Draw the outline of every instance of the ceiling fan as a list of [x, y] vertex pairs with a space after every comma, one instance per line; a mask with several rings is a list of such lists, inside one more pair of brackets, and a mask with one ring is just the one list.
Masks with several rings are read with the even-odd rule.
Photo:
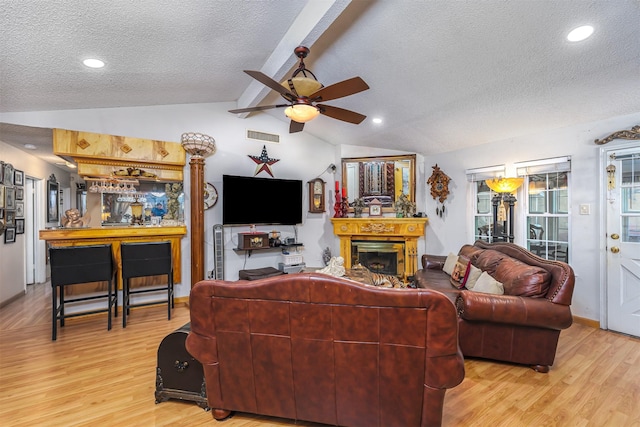
[[[280, 93], [287, 103], [274, 105], [260, 106], [229, 110], [232, 113], [243, 113], [285, 107], [285, 115], [291, 119], [289, 132], [293, 133], [302, 131], [305, 122], [312, 120], [320, 114], [336, 119], [355, 124], [361, 123], [367, 116], [352, 111], [319, 103], [351, 95], [369, 89], [368, 85], [359, 77], [355, 77], [324, 87], [310, 70], [306, 69], [303, 59], [307, 56], [310, 50], [302, 45], [293, 50], [296, 55], [300, 60], [298, 67], [290, 77], [281, 84], [259, 71], [244, 70], [245, 73], [272, 89]], [[307, 73], [313, 77], [308, 77]]]

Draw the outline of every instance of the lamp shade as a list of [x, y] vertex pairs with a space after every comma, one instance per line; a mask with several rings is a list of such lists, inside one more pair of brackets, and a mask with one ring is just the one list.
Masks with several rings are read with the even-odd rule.
[[319, 115], [319, 110], [315, 107], [311, 105], [303, 104], [296, 104], [286, 108], [284, 112], [286, 116], [290, 118], [290, 119], [299, 123], [304, 123], [309, 121], [313, 119]]
[[182, 133], [181, 143], [186, 152], [195, 157], [202, 157], [213, 153], [216, 151], [215, 140], [211, 137], [204, 134], [193, 132]]
[[284, 81], [280, 84], [288, 91], [293, 91], [299, 96], [308, 97], [317, 91], [322, 88], [322, 84], [316, 80], [311, 78], [305, 77], [294, 77]]
[[497, 193], [512, 193], [522, 185], [524, 178], [499, 178], [495, 179], [489, 179], [484, 181], [489, 187], [492, 190]]

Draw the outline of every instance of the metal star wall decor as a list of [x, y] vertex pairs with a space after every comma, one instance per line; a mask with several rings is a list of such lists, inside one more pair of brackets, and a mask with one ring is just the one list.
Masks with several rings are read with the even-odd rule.
[[267, 172], [269, 175], [273, 177], [273, 173], [270, 167], [281, 159], [277, 159], [269, 158], [267, 152], [266, 145], [264, 145], [260, 156], [247, 155], [258, 165], [253, 176], [255, 176], [263, 171]]

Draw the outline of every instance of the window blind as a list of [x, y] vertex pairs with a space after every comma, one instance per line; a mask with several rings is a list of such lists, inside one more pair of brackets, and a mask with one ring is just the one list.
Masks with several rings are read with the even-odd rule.
[[571, 160], [570, 156], [563, 156], [565, 157], [560, 157], [545, 159], [523, 162], [515, 163], [517, 176], [524, 176], [538, 174], [558, 172], [570, 172], [571, 168]]
[[465, 170], [468, 182], [474, 182], [483, 181], [487, 179], [502, 177], [505, 175], [505, 165], [498, 165], [492, 166], [470, 169]]

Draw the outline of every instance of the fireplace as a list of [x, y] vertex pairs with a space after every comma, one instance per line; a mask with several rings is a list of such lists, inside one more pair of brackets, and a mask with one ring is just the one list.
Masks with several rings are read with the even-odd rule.
[[360, 264], [366, 267], [371, 271], [378, 273], [391, 275], [402, 276], [405, 270], [404, 265], [404, 242], [364, 241], [351, 240], [351, 261], [352, 265]]
[[409, 218], [381, 217], [369, 218], [331, 218], [334, 228], [334, 234], [340, 238], [340, 254], [344, 259], [346, 268], [350, 268], [359, 263], [366, 266], [371, 270], [379, 273], [396, 275], [406, 281], [414, 274], [418, 267], [418, 239], [424, 239], [425, 229], [428, 219], [423, 217]]

